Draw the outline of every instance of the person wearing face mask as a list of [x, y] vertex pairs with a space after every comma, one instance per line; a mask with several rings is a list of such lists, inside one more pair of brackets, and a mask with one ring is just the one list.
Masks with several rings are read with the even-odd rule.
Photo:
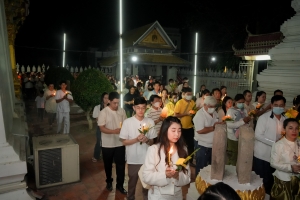
[[233, 121], [226, 122], [227, 126], [227, 152], [228, 160], [227, 164], [230, 165], [236, 166], [238, 149], [238, 145], [239, 127], [251, 121], [251, 117], [247, 115], [249, 114], [247, 112], [244, 108], [244, 105], [245, 99], [243, 94], [237, 94], [234, 99], [235, 101], [235, 106], [228, 109], [226, 115], [231, 117], [234, 121], [232, 122]]
[[152, 95], [150, 98], [150, 101], [152, 106], [146, 111], [145, 116], [145, 117], [149, 118], [153, 120], [155, 124], [155, 129], [157, 134], [158, 134], [162, 124], [162, 121], [165, 119], [160, 116], [162, 111], [161, 105], [162, 103], [162, 98], [160, 96], [156, 95]]
[[257, 123], [255, 131], [255, 143], [254, 148], [253, 169], [256, 174], [260, 176], [263, 180], [264, 186], [267, 194], [271, 194], [270, 193], [274, 180], [272, 174], [275, 170], [271, 167], [270, 162], [272, 145], [281, 138], [281, 133], [283, 129], [283, 123], [286, 118], [283, 114], [284, 113], [286, 100], [283, 96], [277, 95], [272, 97], [271, 102], [271, 110], [265, 113], [259, 117]]
[[[192, 115], [188, 112], [193, 109], [195, 105], [195, 103], [192, 99], [192, 94], [193, 96], [192, 89], [190, 88], [186, 88], [184, 98], [178, 101], [175, 106], [174, 112], [176, 117], [180, 119], [182, 124], [182, 135], [185, 140], [188, 149], [188, 153], [191, 154], [194, 150], [194, 130], [192, 120]], [[191, 159], [190, 162], [190, 166], [194, 167], [196, 166], [192, 163], [193, 159]]]
[[215, 105], [216, 107], [217, 102], [215, 98], [211, 96], [207, 96], [204, 101], [204, 106], [198, 111], [193, 119], [194, 125], [195, 125], [194, 142], [195, 149], [200, 148], [196, 153], [196, 169], [195, 174], [198, 174], [200, 170], [207, 166], [211, 164], [212, 146], [214, 133], [215, 125], [225, 123], [223, 122], [218, 122], [218, 115], [215, 110]]

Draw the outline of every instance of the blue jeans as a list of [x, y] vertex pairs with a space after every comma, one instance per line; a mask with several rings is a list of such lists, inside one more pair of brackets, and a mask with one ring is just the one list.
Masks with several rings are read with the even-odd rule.
[[195, 172], [196, 176], [197, 176], [200, 170], [207, 166], [211, 164], [212, 150], [212, 148], [205, 147], [198, 144], [198, 141], [194, 140], [194, 145], [195, 149], [200, 148], [196, 153], [196, 170]]
[[99, 126], [97, 126], [96, 132], [96, 136], [97, 140], [94, 148], [94, 158], [98, 160], [99, 158], [100, 160], [101, 148], [101, 141], [102, 143], [101, 138], [101, 134]]

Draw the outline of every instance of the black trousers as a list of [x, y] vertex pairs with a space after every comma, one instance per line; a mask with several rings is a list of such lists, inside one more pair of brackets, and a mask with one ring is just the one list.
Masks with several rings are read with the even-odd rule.
[[275, 169], [270, 166], [270, 163], [263, 160], [259, 159], [255, 157], [253, 157], [253, 171], [262, 178], [263, 178], [263, 182], [265, 189], [266, 193], [270, 195], [271, 194], [271, 190], [274, 183], [274, 178], [272, 174], [275, 172]]
[[106, 176], [106, 181], [107, 183], [111, 183], [113, 182], [112, 175], [112, 165], [113, 161], [115, 161], [116, 167], [117, 182], [117, 186], [123, 187], [125, 174], [125, 146], [122, 146], [118, 147], [110, 148], [102, 147], [102, 153], [104, 164]]
[[[184, 139], [187, 146], [189, 156], [192, 152], [193, 154], [194, 148], [194, 128], [190, 128], [188, 129], [182, 129], [182, 135]], [[190, 162], [193, 162], [193, 157], [195, 156], [192, 156], [192, 160], [191, 158]]]

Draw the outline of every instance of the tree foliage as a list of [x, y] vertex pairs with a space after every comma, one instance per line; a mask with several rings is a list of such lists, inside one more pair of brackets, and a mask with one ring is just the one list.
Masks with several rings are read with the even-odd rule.
[[45, 78], [44, 80], [47, 85], [51, 84], [50, 83], [54, 84], [54, 85], [55, 88], [59, 88], [59, 85], [60, 81], [65, 80], [69, 80], [71, 83], [72, 84], [74, 80], [74, 78], [70, 72], [65, 68], [61, 67], [50, 67], [45, 73]]
[[77, 78], [72, 85], [71, 89], [74, 100], [84, 111], [88, 112], [100, 103], [100, 99], [103, 92], [108, 92], [108, 93], [113, 91], [112, 85], [102, 72], [99, 71], [94, 69], [90, 69], [82, 72]]

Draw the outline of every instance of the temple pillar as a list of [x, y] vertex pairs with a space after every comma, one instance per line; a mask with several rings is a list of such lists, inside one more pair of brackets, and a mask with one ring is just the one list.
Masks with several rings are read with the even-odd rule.
[[27, 187], [24, 177], [27, 172], [26, 159], [26, 139], [28, 135], [27, 125], [25, 121], [24, 104], [20, 101], [15, 101], [15, 95], [13, 91], [14, 86], [13, 85], [11, 61], [8, 38], [4, 2], [0, 0], [0, 78], [1, 82], [0, 89], [0, 200], [28, 200], [32, 199], [27, 193], [26, 189]]
[[283, 90], [284, 96], [287, 100], [286, 106], [291, 108], [293, 99], [297, 95], [299, 95], [300, 75], [300, 22], [300, 0], [293, 0], [291, 4], [296, 13], [292, 18], [284, 22], [281, 26], [281, 31], [285, 37], [281, 43], [277, 45], [269, 51], [269, 55], [271, 56], [272, 62], [264, 71], [257, 75], [257, 79], [259, 83], [258, 89], [267, 92], [267, 100], [269, 100], [273, 95], [274, 90], [279, 89]]

